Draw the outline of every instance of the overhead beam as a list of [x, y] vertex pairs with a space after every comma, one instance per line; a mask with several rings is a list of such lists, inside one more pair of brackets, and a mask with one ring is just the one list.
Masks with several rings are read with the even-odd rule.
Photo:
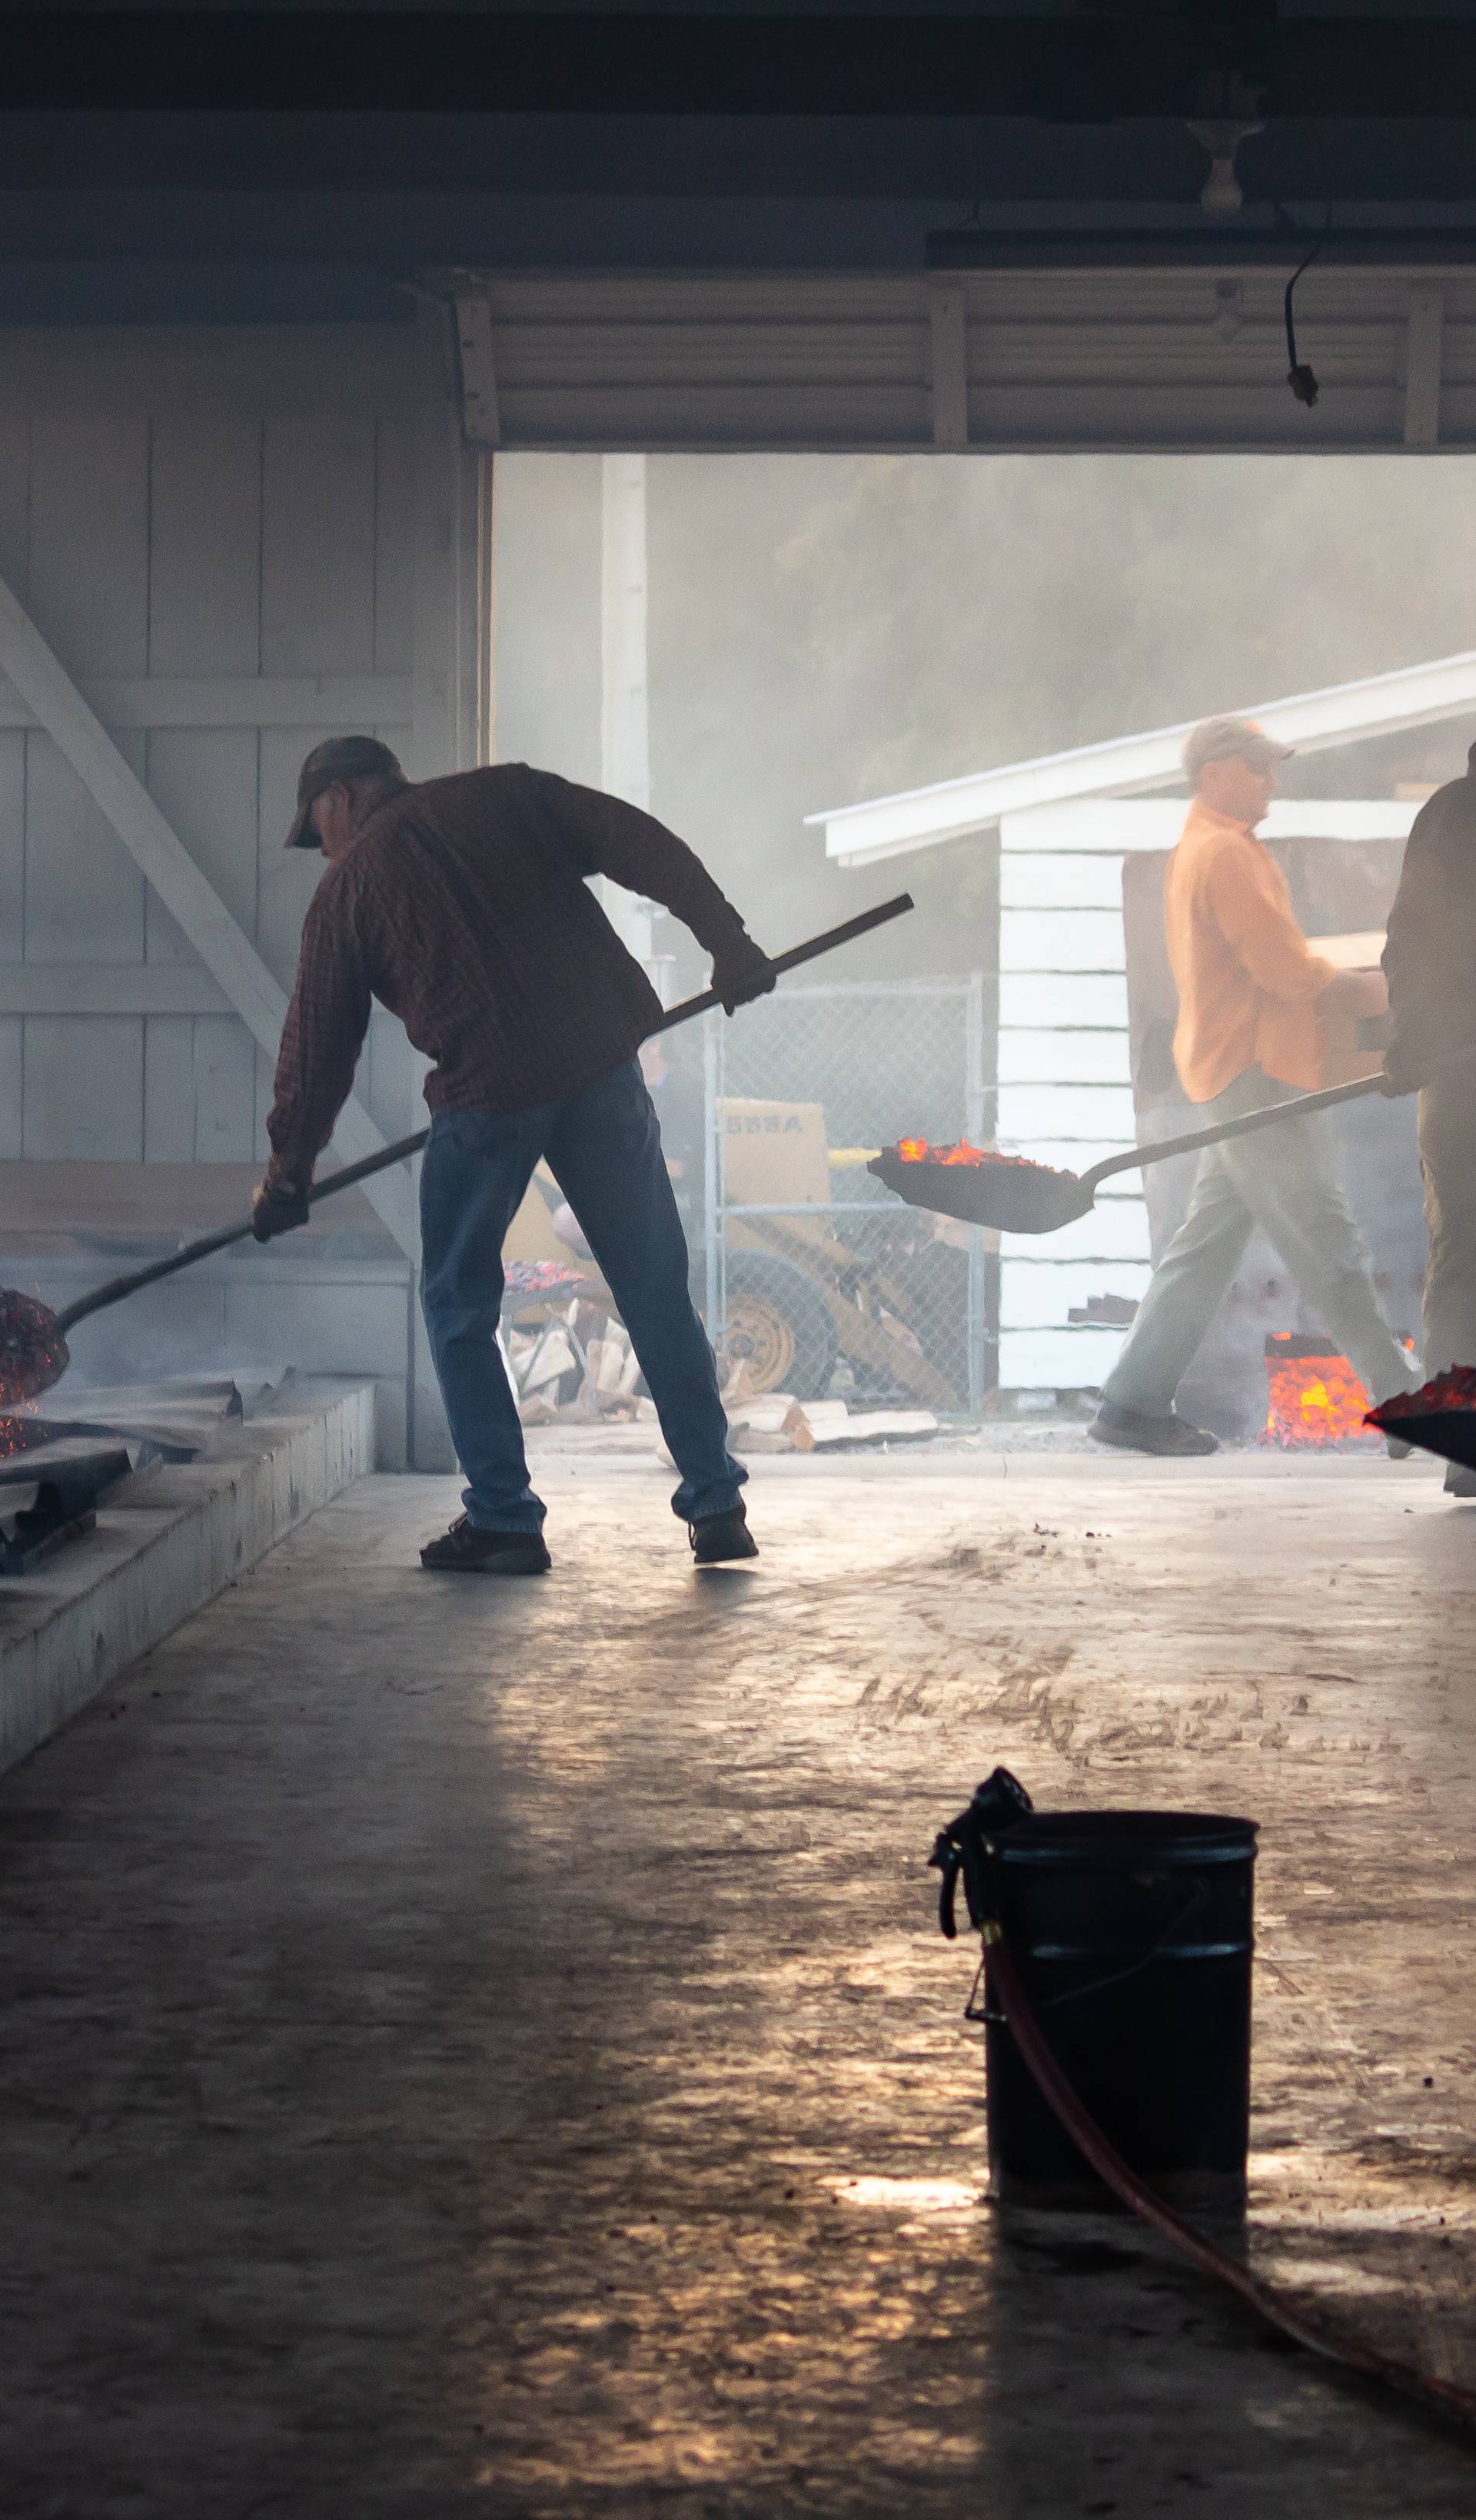
[[10, 112], [47, 111], [384, 113], [868, 116], [983, 114], [1070, 123], [1182, 119], [1227, 96], [1261, 116], [1329, 119], [1458, 116], [1476, 86], [1476, 24], [1445, 15], [1269, 17], [1264, 7], [1226, 6], [1212, 13], [1055, 16], [896, 10], [843, 15], [451, 9], [105, 8], [87, 11], [84, 43], [71, 11], [23, 9], [5, 14], [5, 106]]
[[[225, 907], [10, 587], [0, 578], [0, 666], [65, 757], [262, 1049], [275, 1058], [287, 1009], [287, 995]], [[403, 1167], [364, 1183], [365, 1194], [407, 1255], [416, 1259], [419, 1249], [415, 1195]], [[387, 1141], [357, 1098], [351, 1097], [340, 1116], [333, 1143], [346, 1161], [382, 1150]]]

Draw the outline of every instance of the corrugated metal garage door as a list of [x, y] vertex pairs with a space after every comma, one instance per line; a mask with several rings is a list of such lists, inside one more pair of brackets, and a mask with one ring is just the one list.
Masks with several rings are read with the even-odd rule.
[[1297, 292], [1301, 354], [1315, 364], [1323, 391], [1311, 411], [1288, 392], [1281, 303], [1286, 270], [1005, 271], [892, 278], [637, 278], [486, 276], [469, 285], [487, 304], [498, 441], [510, 447], [693, 449], [1387, 449], [1476, 444], [1476, 276], [1462, 269], [1314, 269]]

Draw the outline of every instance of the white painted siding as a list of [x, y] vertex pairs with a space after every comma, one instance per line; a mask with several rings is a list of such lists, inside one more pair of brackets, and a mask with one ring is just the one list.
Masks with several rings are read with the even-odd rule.
[[[415, 726], [416, 612], [451, 652], [455, 567], [441, 526], [455, 512], [456, 445], [427, 429], [417, 333], [410, 327], [326, 331], [8, 335], [0, 367], [0, 569], [89, 698], [235, 920], [285, 985], [321, 861], [281, 851], [302, 753], [325, 734], [373, 727], [431, 769], [455, 766], [454, 725]], [[0, 1149], [73, 1159], [244, 1161], [260, 1152], [271, 1067], [217, 991], [77, 780], [7, 687], [0, 685], [0, 969], [34, 968], [37, 979], [0, 1019]], [[419, 1066], [393, 1018], [379, 1019], [361, 1084], [375, 1116], [396, 1133], [411, 1125]], [[166, 967], [199, 976], [200, 1002], [152, 1012], [146, 973]], [[77, 975], [94, 968], [116, 972], [115, 1012], [103, 981], [90, 994]], [[417, 447], [429, 445], [444, 475], [429, 487], [417, 474]], [[428, 560], [416, 561], [429, 527], [443, 555]]]
[[1122, 914], [1122, 862], [1121, 853], [1070, 854], [1016, 850], [1000, 851], [1000, 904], [1005, 909], [1103, 908]]
[[[1135, 1132], [1131, 1088], [1122, 904], [1122, 847], [1099, 848], [1090, 805], [1073, 811], [1010, 816], [1000, 832], [1001, 970], [997, 1129], [1001, 1141], [1062, 1169], [1084, 1172], [1105, 1152], [1131, 1143]], [[1121, 1347], [1122, 1332], [1072, 1327], [1068, 1312], [1107, 1293], [1138, 1299], [1148, 1280], [1149, 1235], [1139, 1174], [1113, 1178], [1115, 1193], [1062, 1231], [1045, 1238], [1003, 1238], [1000, 1276], [1000, 1380], [1004, 1388], [1094, 1383]]]
[[[1099, 1201], [1092, 1210], [1046, 1237], [1002, 1236], [1001, 1252], [1009, 1269], [1064, 1260], [1089, 1259], [1103, 1261], [1149, 1258], [1150, 1244], [1145, 1202], [1138, 1196]], [[1100, 1292], [1117, 1283], [1115, 1278], [1101, 1281]]]
[[1062, 910], [1002, 910], [999, 923], [1000, 972], [1092, 972], [1121, 973], [1125, 968], [1124, 925], [1121, 911]]
[[1058, 1082], [1128, 1085], [1131, 1082], [1129, 1041], [1126, 1030], [1052, 1029], [1001, 1026], [998, 1057], [1000, 1085]]
[[1134, 1121], [1132, 1095], [1129, 1086], [1013, 1084], [1000, 1087], [997, 1103], [997, 1134], [1001, 1143], [1016, 1150], [1029, 1151], [1037, 1140], [1073, 1138], [1099, 1142], [1099, 1150], [1132, 1144]]
[[1109, 1293], [1136, 1300], [1145, 1292], [1152, 1271], [1147, 1261], [1117, 1261], [1105, 1279], [1100, 1261], [1042, 1260], [1032, 1262], [1016, 1258], [1001, 1285], [1001, 1329], [1065, 1327], [1071, 1308], [1085, 1309], [1091, 1299]]
[[1124, 1333], [1105, 1329], [1070, 1328], [1024, 1329], [1000, 1332], [999, 1378], [1003, 1389], [1079, 1389], [1099, 1387], [1110, 1372], [1122, 1348]]
[[1019, 972], [1002, 974], [999, 984], [999, 1021], [1002, 1027], [1107, 1028], [1126, 1030], [1129, 1018], [1126, 977], [1122, 974]]

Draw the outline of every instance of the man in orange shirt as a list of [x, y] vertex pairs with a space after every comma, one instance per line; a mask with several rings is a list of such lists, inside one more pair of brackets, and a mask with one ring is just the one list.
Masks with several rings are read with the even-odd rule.
[[[1312, 949], [1296, 922], [1285, 879], [1256, 832], [1268, 810], [1286, 750], [1249, 721], [1218, 718], [1197, 728], [1185, 745], [1184, 768], [1194, 793], [1183, 832], [1170, 860], [1165, 888], [1166, 938], [1180, 1001], [1174, 1055], [1181, 1083], [1209, 1125], [1320, 1085], [1318, 1010], [1335, 1007], [1358, 1017], [1383, 1012], [1388, 1003], [1382, 973], [1338, 972]], [[1326, 1330], [1376, 1399], [1417, 1383], [1419, 1373], [1383, 1320], [1360, 1232], [1340, 1185], [1333, 1143], [1322, 1115], [1313, 1115], [1203, 1150], [1187, 1216], [1158, 1266], [1089, 1431], [1104, 1444], [1176, 1457], [1213, 1453], [1218, 1441], [1176, 1415], [1174, 1395], [1233, 1278], [1254, 1227], [1262, 1226]]]

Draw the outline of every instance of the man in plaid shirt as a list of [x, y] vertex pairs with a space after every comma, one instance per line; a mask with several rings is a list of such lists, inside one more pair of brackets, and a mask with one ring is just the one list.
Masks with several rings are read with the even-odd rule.
[[427, 1568], [515, 1574], [545, 1571], [544, 1507], [530, 1487], [516, 1403], [497, 1347], [504, 1238], [539, 1160], [546, 1158], [616, 1298], [681, 1477], [672, 1501], [701, 1565], [757, 1554], [739, 1493], [747, 1475], [730, 1455], [714, 1358], [689, 1293], [687, 1249], [636, 1052], [663, 1011], [646, 977], [616, 936], [584, 878], [598, 873], [667, 905], [713, 955], [713, 982], [728, 1012], [774, 987], [775, 971], [694, 854], [652, 817], [618, 799], [515, 763], [412, 785], [382, 742], [357, 736], [323, 742], [303, 762], [289, 847], [320, 848], [330, 864], [304, 921], [297, 981], [283, 1033], [268, 1131], [273, 1154], [253, 1204], [259, 1241], [305, 1220], [313, 1168], [349, 1092], [374, 999], [401, 1017], [412, 1044], [434, 1061], [424, 1092], [433, 1116], [421, 1180], [424, 1312], [452, 1435], [467, 1480], [464, 1516], [421, 1553]]

